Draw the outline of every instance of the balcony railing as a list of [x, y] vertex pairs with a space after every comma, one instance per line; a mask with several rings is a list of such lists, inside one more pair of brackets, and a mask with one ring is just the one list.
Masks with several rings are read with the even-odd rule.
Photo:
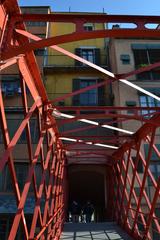
[[[54, 104], [60, 106], [103, 106], [107, 105], [107, 99], [101, 97], [103, 96], [100, 96], [99, 98], [97, 93], [83, 93], [78, 95], [79, 97], [75, 99], [75, 98], [76, 97], [72, 96], [67, 97], [64, 101], [63, 99], [55, 102]], [[49, 100], [53, 100], [53, 101], [59, 98], [60, 97], [64, 96], [69, 93], [47, 93]], [[109, 102], [108, 105], [110, 105]]]
[[[59, 55], [45, 55], [44, 58], [44, 67], [54, 67], [58, 68], [63, 67], [68, 67], [72, 68], [79, 67], [77, 68], [82, 67], [86, 67], [84, 68], [89, 67], [85, 64], [77, 65], [77, 61], [68, 57], [69, 56]], [[108, 65], [108, 57], [107, 55], [103, 55], [101, 54], [100, 58], [99, 63], [98, 65], [106, 67], [108, 67], [109, 63]]]
[[142, 80], [149, 81], [156, 80], [160, 80], [160, 70], [155, 70], [157, 69], [150, 71], [138, 74], [137, 76], [137, 80]]

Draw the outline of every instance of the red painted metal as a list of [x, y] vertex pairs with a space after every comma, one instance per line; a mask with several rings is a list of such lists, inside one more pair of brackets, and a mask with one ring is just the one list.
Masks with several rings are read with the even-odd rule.
[[[24, 239], [47, 239], [59, 239], [62, 229], [65, 216], [67, 197], [66, 179], [67, 173], [66, 165], [87, 164], [102, 165], [109, 169], [108, 186], [109, 197], [108, 198], [108, 215], [115, 220], [135, 239], [152, 239], [152, 235], [154, 231], [160, 235], [160, 224], [155, 210], [159, 203], [160, 197], [160, 179], [156, 180], [149, 167], [153, 151], [160, 158], [160, 153], [156, 145], [157, 141], [155, 134], [159, 127], [160, 121], [159, 108], [149, 108], [133, 107], [133, 108], [121, 107], [57, 107], [57, 110], [66, 113], [69, 111], [74, 112], [74, 119], [61, 119], [57, 120], [53, 117], [54, 103], [112, 82], [124, 78], [153, 69], [160, 66], [159, 62], [150, 65], [128, 73], [116, 75], [65, 50], [55, 45], [56, 44], [64, 43], [86, 39], [106, 37], [141, 38], [145, 38], [160, 39], [160, 29], [146, 29], [144, 24], [151, 23], [160, 23], [160, 17], [140, 16], [124, 16], [96, 15], [92, 14], [88, 15], [50, 14], [21, 14], [16, 0], [7, 0], [1, 1], [0, 10], [0, 19], [1, 37], [0, 42], [1, 50], [1, 55], [0, 72], [13, 64], [17, 64], [21, 80], [22, 101], [24, 114], [24, 118], [13, 137], [10, 140], [5, 111], [5, 102], [0, 88], [0, 120], [3, 139], [5, 149], [1, 157], [0, 166], [1, 172], [8, 165], [13, 187], [13, 193], [16, 199], [17, 208], [10, 231], [8, 239], [15, 240], [19, 227], [22, 223]], [[70, 57], [86, 64], [109, 76], [103, 83], [99, 83], [94, 85], [54, 99], [49, 102], [34, 55], [31, 51], [38, 48], [43, 48], [48, 46]], [[144, 125], [137, 132], [130, 136], [118, 134], [116, 136], [72, 135], [76, 133], [97, 128], [97, 126], [87, 126], [66, 131], [59, 133], [58, 126], [60, 125], [84, 119], [95, 119], [99, 120], [107, 118], [110, 120], [102, 124], [109, 124], [118, 123], [123, 121], [136, 120]], [[76, 24], [76, 29], [74, 33], [66, 35], [44, 39], [43, 40], [26, 31], [23, 21], [65, 22], [67, 21]], [[29, 165], [27, 178], [22, 191], [20, 191], [20, 187], [17, 180], [15, 168], [14, 150], [21, 135], [24, 130], [26, 130], [27, 141], [28, 161]], [[104, 23], [116, 22], [125, 23], [136, 23], [135, 29], [117, 29], [87, 32], [83, 31], [83, 24], [87, 22]], [[35, 205], [30, 228], [29, 230], [26, 224], [25, 204], [32, 184], [33, 186]], [[30, 125], [32, 116], [36, 116], [39, 134], [38, 142], [34, 152], [33, 150]], [[116, 151], [112, 149], [107, 150], [94, 145], [95, 143], [108, 144], [115, 144], [120, 147]], [[35, 172], [36, 164], [40, 164], [42, 173], [40, 186], [37, 186], [37, 181]], [[76, 142], [69, 144], [62, 144], [60, 137], [75, 138]], [[148, 178], [152, 183], [151, 189], [154, 193], [152, 198], [146, 189]], [[33, 99], [33, 105], [29, 107], [26, 87]], [[149, 149], [147, 158], [143, 152], [143, 144], [148, 144]], [[155, 111], [146, 115], [142, 115], [142, 110]], [[143, 167], [143, 173], [138, 172], [139, 162]], [[40, 205], [43, 198], [44, 202], [44, 210]], [[132, 115], [127, 115], [127, 111], [132, 109]], [[39, 226], [39, 233], [36, 232], [37, 223]], [[143, 225], [144, 230], [142, 232], [139, 224]], [[34, 39], [34, 42], [29, 42], [29, 38]], [[147, 210], [143, 210], [144, 202]], [[47, 153], [43, 150], [47, 146]], [[49, 180], [45, 179], [49, 173]], [[132, 161], [136, 155], [136, 161]], [[137, 187], [139, 190], [139, 195], [137, 192]], [[98, 127], [102, 127], [100, 123]], [[83, 143], [79, 141], [83, 139]]]
[[[3, 135], [5, 150], [3, 154], [1, 154], [1, 171], [3, 171], [4, 166], [9, 165], [9, 171], [12, 179], [13, 189], [13, 193], [15, 196], [17, 204], [17, 210], [15, 214], [8, 238], [9, 239], [15, 239], [20, 225], [22, 224], [23, 230], [23, 239], [43, 239], [48, 231], [48, 240], [51, 233], [53, 238], [53, 236], [58, 238], [61, 232], [60, 230], [64, 220], [64, 212], [65, 208], [64, 203], [64, 190], [63, 186], [65, 180], [64, 176], [65, 160], [64, 152], [61, 141], [57, 139], [58, 131], [56, 126], [46, 130], [42, 122], [46, 121], [54, 126], [55, 122], [53, 116], [48, 116], [47, 107], [45, 103], [48, 100], [34, 56], [32, 53], [27, 53], [26, 56], [20, 56], [17, 58], [4, 62], [2, 62], [1, 69], [2, 70], [13, 64], [17, 63], [20, 71], [21, 82], [22, 100], [24, 112], [24, 118], [17, 130], [12, 139], [10, 140], [4, 108], [5, 108], [1, 90], [0, 88], [0, 116], [1, 128]], [[25, 128], [26, 129], [28, 153], [29, 158], [28, 163], [29, 163], [28, 176], [21, 194], [16, 175], [13, 154], [16, 144]], [[33, 185], [34, 194], [32, 199], [35, 199], [35, 206], [30, 230], [27, 228], [26, 221], [26, 215], [24, 208], [31, 184]], [[38, 143], [35, 152], [33, 152], [30, 128], [30, 122], [32, 115], [38, 115], [37, 122], [39, 126], [39, 132], [40, 134]], [[0, 9], [9, 14], [19, 11], [16, 1], [5, 1], [4, 6], [0, 5]], [[37, 163], [41, 165], [42, 173], [40, 186], [38, 188], [35, 173], [35, 167]], [[26, 90], [26, 85], [33, 99], [33, 104], [31, 108], [28, 106], [28, 102]], [[1, 16], [2, 23], [1, 26], [4, 34], [1, 35], [1, 42], [4, 42], [6, 31], [6, 26]], [[43, 211], [40, 206], [41, 200], [43, 197], [45, 203]], [[35, 232], [38, 221], [40, 225], [40, 230], [38, 234]], [[47, 144], [48, 146], [48, 150], [45, 156], [43, 148]], [[45, 135], [48, 139], [48, 143], [44, 143], [43, 143]], [[47, 172], [50, 176], [48, 184], [46, 178]], [[21, 44], [23, 40], [21, 37], [16, 40]], [[5, 44], [2, 44], [2, 49], [4, 48]], [[48, 203], [52, 201], [51, 205]]]
[[71, 15], [68, 14], [54, 13], [48, 16], [48, 14], [26, 14], [16, 15], [13, 17], [19, 21], [20, 19], [25, 22], [28, 21], [57, 22], [70, 22], [74, 23], [79, 21], [83, 23], [87, 22], [100, 23], [108, 23], [110, 22], [115, 23], [119, 22], [120, 23], [134, 23], [136, 26], [135, 27], [142, 29], [146, 23], [156, 23], [158, 24], [160, 20], [160, 17], [158, 16], [149, 16], [129, 15], [118, 15], [94, 14], [90, 14], [86, 15], [82, 13], [83, 14], [78, 14], [78, 16], [77, 18], [77, 14], [72, 13]]
[[[16, 49], [12, 48], [9, 54], [7, 51], [3, 54], [3, 59], [9, 58], [15, 55], [36, 49], [37, 48], [49, 46], [68, 42], [94, 38], [117, 37], [133, 37], [142, 38], [146, 37], [151, 38], [158, 38], [160, 35], [159, 29], [154, 30], [145, 28], [145, 24], [150, 23], [159, 23], [159, 17], [155, 16], [154, 18], [145, 16], [120, 16], [112, 15], [114, 16], [102, 15], [103, 16], [95, 15], [86, 16], [81, 14], [77, 19], [77, 16], [73, 14], [72, 16], [66, 16], [59, 14], [51, 14], [50, 16], [39, 14], [34, 15], [28, 14], [21, 15], [12, 17], [12, 21], [15, 24], [24, 20], [28, 21], [31, 20], [35, 21], [39, 19], [39, 21], [48, 21], [55, 22], [53, 21], [64, 22], [67, 18], [71, 22], [76, 23], [76, 32], [71, 34], [67, 34], [62, 36], [54, 37], [48, 39], [40, 40], [39, 42], [27, 44], [22, 47], [21, 46]], [[83, 24], [88, 21], [90, 21], [92, 18], [92, 22], [105, 23], [113, 22], [132, 23], [136, 25], [135, 29], [122, 29], [102, 30], [87, 32], [83, 31]]]

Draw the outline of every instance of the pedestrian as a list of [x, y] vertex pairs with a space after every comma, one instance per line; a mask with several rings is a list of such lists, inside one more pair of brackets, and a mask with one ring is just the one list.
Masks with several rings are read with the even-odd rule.
[[84, 206], [83, 213], [85, 215], [85, 219], [86, 223], [91, 222], [92, 216], [92, 215], [94, 212], [94, 208], [90, 201], [87, 201], [87, 204]]
[[77, 222], [75, 223], [79, 222], [79, 217], [81, 213], [81, 209], [79, 205], [76, 201], [73, 201], [70, 207], [70, 211], [72, 219], [72, 222]]

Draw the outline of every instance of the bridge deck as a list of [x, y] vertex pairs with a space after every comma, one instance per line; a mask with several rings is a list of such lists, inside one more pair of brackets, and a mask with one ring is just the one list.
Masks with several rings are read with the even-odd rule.
[[113, 222], [105, 223], [86, 223], [66, 223], [64, 227], [64, 230], [61, 237], [61, 240], [106, 240], [129, 240], [133, 239], [117, 225]]

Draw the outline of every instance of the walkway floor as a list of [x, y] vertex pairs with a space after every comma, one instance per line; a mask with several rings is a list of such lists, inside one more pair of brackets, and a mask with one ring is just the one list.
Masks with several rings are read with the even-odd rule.
[[104, 223], [88, 223], [90, 224], [82, 223], [67, 223], [65, 224], [63, 233], [61, 237], [61, 240], [131, 240], [132, 238], [127, 235], [122, 229], [113, 222], [108, 222]]

